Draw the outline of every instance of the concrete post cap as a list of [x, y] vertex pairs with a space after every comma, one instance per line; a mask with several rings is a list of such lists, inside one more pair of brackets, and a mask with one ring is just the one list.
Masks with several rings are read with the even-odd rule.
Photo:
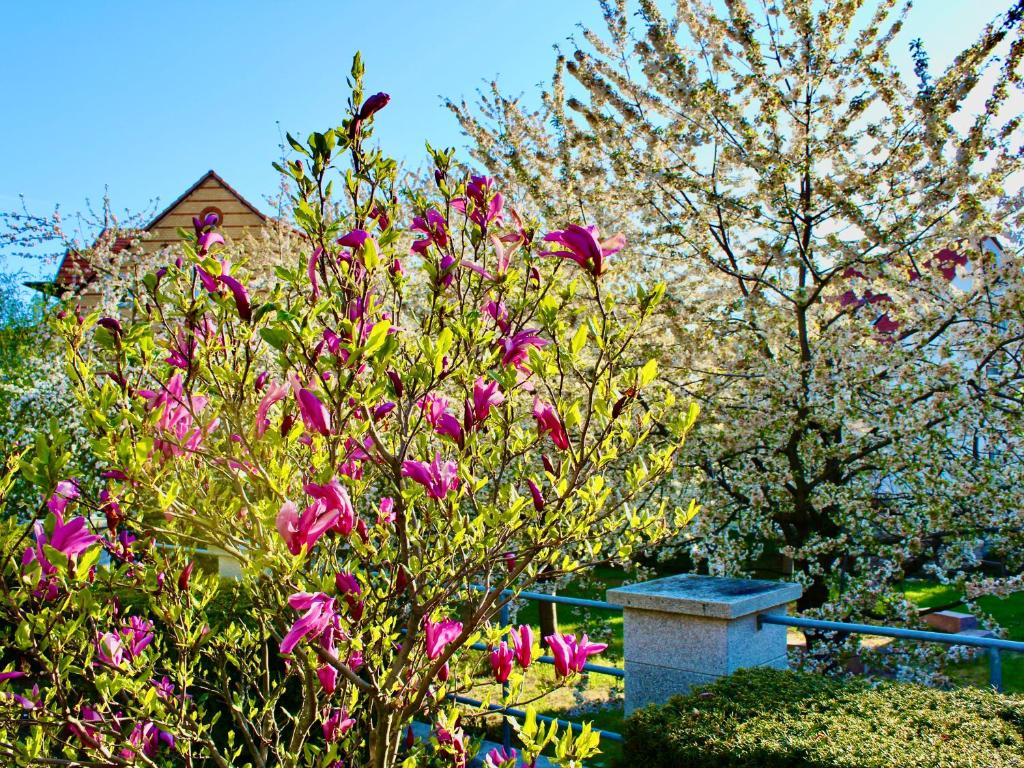
[[780, 581], [754, 580], [686, 574], [682, 574], [607, 590], [607, 601], [625, 608], [700, 616], [724, 619], [733, 619], [784, 605], [799, 598], [802, 593], [801, 585]]

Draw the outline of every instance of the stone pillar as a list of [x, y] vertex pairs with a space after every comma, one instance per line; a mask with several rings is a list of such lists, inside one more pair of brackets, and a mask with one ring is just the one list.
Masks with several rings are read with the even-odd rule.
[[787, 668], [786, 627], [774, 625], [758, 626], [757, 615], [761, 613], [785, 613], [789, 603], [800, 597], [802, 590], [799, 585], [783, 582], [726, 578], [685, 574], [607, 590], [607, 601], [624, 608], [625, 714], [651, 703], [662, 704], [673, 695], [687, 693], [692, 686], [712, 682], [741, 668], [759, 666]]

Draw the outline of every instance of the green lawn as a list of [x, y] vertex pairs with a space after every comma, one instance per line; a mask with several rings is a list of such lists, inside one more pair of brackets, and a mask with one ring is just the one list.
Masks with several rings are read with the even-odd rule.
[[[985, 597], [978, 600], [979, 607], [1007, 631], [1006, 639], [1024, 641], [1024, 592], [1019, 592], [1005, 598]], [[954, 588], [922, 580], [909, 580], [904, 583], [904, 592], [909, 599], [922, 608], [946, 605], [960, 599], [961, 595]], [[1011, 693], [1024, 693], [1024, 654], [1004, 653], [1002, 659], [1004, 690]], [[983, 686], [988, 685], [989, 673], [987, 656], [973, 662], [955, 665], [951, 671], [951, 677], [959, 683]]]

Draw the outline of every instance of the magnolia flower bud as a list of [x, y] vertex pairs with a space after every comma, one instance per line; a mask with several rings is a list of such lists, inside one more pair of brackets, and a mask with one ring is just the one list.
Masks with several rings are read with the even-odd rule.
[[194, 567], [194, 562], [190, 561], [183, 569], [180, 574], [177, 581], [178, 589], [183, 592], [189, 591], [190, 580]]

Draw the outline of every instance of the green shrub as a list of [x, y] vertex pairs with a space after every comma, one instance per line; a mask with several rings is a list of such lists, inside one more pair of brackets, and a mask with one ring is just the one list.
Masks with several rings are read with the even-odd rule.
[[912, 684], [887, 682], [874, 686], [863, 679], [839, 680], [817, 675], [767, 669], [744, 670], [685, 696], [676, 696], [662, 707], [650, 706], [633, 714], [626, 722], [623, 765], [656, 768], [994, 768], [1024, 765], [1024, 698], [973, 688], [945, 691]]

